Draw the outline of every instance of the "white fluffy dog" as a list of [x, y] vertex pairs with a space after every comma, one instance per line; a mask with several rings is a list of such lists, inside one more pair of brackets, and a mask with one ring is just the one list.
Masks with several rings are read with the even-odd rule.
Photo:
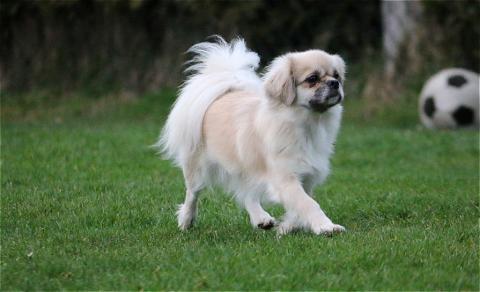
[[[345, 64], [341, 57], [318, 50], [290, 53], [278, 57], [268, 66], [264, 75], [260, 78], [255, 71], [259, 64], [259, 57], [255, 52], [249, 51], [241, 38], [228, 43], [218, 36], [215, 42], [205, 42], [194, 45], [189, 51], [195, 54], [187, 71], [192, 73], [183, 86], [164, 127], [157, 146], [183, 170], [186, 188], [186, 198], [177, 211], [179, 229], [185, 230], [191, 226], [197, 215], [197, 199], [200, 191], [207, 186], [220, 185], [233, 194], [236, 200], [247, 210], [252, 226], [267, 229], [276, 225], [278, 233], [283, 234], [298, 228], [305, 228], [317, 234], [327, 234], [344, 231], [344, 227], [333, 223], [312, 197], [314, 187], [325, 181], [329, 171], [329, 162], [341, 121]], [[279, 224], [260, 205], [265, 201], [280, 203], [287, 211]]]

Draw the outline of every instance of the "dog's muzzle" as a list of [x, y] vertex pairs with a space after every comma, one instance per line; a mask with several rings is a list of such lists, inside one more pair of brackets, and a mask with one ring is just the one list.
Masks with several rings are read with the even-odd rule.
[[326, 111], [330, 108], [338, 104], [342, 101], [343, 97], [341, 93], [340, 85], [341, 85], [339, 81], [335, 79], [325, 81], [325, 86], [320, 87], [315, 93], [315, 95], [309, 102], [309, 107], [315, 111], [322, 113]]
[[326, 111], [330, 108], [338, 104], [342, 101], [343, 97], [342, 96], [338, 91], [339, 90], [331, 90], [327, 96], [325, 97], [320, 96], [316, 96], [308, 102], [311, 109], [318, 112], [322, 113]]

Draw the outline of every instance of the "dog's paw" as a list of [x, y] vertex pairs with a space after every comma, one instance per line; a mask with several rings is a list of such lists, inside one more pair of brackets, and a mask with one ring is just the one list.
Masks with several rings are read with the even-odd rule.
[[317, 226], [313, 226], [312, 229], [313, 232], [318, 235], [325, 235], [330, 236], [334, 234], [335, 233], [339, 233], [344, 232], [346, 231], [345, 227], [342, 226], [337, 224], [331, 223], [325, 223], [327, 224], [322, 224]]
[[252, 222], [252, 225], [256, 226], [256, 227], [261, 229], [268, 230], [274, 227], [276, 223], [276, 219], [267, 214], [264, 215], [266, 216], [263, 216], [256, 221], [258, 222]]
[[276, 231], [278, 236], [282, 236], [287, 234], [293, 231], [297, 226], [287, 221], [283, 221], [276, 226]]
[[263, 222], [257, 224], [257, 227], [261, 229], [268, 230], [274, 227], [275, 225], [275, 220], [272, 218], [273, 219]]
[[184, 231], [191, 227], [193, 224], [195, 220], [196, 216], [195, 211], [193, 211], [186, 207], [184, 204], [180, 204], [178, 209], [176, 213], [177, 214], [178, 226], [180, 230]]

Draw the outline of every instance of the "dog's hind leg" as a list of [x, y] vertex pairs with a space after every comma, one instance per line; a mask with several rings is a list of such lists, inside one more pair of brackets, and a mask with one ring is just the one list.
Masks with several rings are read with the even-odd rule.
[[177, 212], [178, 226], [181, 230], [185, 230], [192, 226], [197, 216], [197, 204], [198, 196], [203, 187], [203, 180], [198, 168], [191, 166], [195, 164], [190, 162], [188, 166], [183, 168], [186, 190], [186, 194], [184, 203], [179, 205]]
[[197, 214], [197, 207], [198, 191], [193, 191], [187, 187], [185, 200], [184, 203], [179, 205], [177, 212], [178, 226], [181, 230], [185, 230], [192, 226], [196, 218]]

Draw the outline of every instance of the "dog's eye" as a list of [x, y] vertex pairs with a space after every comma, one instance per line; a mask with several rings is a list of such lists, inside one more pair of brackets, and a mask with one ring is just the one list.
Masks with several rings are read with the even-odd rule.
[[317, 74], [313, 74], [315, 75], [312, 75], [306, 78], [305, 81], [306, 82], [310, 84], [314, 84], [318, 82], [319, 80], [319, 76]]
[[335, 71], [333, 75], [333, 78], [338, 79], [339, 79], [339, 75], [337, 71]]

